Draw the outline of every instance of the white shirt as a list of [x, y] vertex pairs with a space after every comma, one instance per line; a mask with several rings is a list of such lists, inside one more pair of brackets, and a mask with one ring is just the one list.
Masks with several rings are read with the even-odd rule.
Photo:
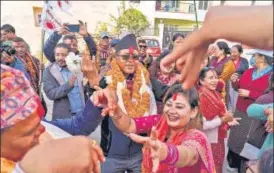
[[203, 130], [204, 132], [207, 136], [210, 143], [218, 143], [218, 129], [219, 127], [222, 123], [221, 119], [217, 116], [214, 119], [210, 120], [206, 120], [205, 116], [204, 118], [203, 116]]

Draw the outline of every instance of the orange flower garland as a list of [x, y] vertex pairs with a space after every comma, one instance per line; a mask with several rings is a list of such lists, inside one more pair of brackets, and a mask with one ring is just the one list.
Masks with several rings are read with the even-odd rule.
[[1, 173], [11, 173], [15, 167], [16, 163], [10, 160], [6, 159], [2, 157], [1, 158]]
[[[145, 77], [146, 85], [150, 85], [149, 75], [147, 71], [142, 65], [138, 65], [136, 70], [136, 74], [134, 79], [133, 90], [131, 95], [131, 91], [126, 88], [124, 88], [121, 90], [123, 102], [128, 115], [133, 118], [141, 117], [142, 116], [147, 112], [149, 112], [150, 108], [150, 94], [146, 91], [142, 94], [141, 95], [139, 91], [142, 85], [142, 72]], [[106, 76], [111, 76], [111, 83], [107, 86], [115, 90], [117, 90], [117, 86], [118, 82], [125, 82], [126, 79], [117, 63], [116, 59], [111, 60], [111, 70], [107, 72]]]

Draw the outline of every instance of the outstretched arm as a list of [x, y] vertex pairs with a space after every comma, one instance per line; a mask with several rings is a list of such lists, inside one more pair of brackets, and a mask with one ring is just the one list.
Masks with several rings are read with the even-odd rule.
[[72, 117], [69, 119], [58, 119], [54, 121], [48, 122], [60, 128], [73, 135], [83, 135], [87, 136], [91, 134], [98, 126], [102, 120], [103, 118], [101, 115], [101, 108], [99, 108], [93, 105], [93, 104], [89, 99], [86, 104], [85, 108], [84, 108], [83, 112], [78, 113], [77, 115]]
[[43, 50], [46, 57], [52, 64], [55, 60], [54, 50], [59, 40], [61, 39], [62, 35], [59, 35], [57, 31], [56, 31], [52, 33], [45, 43], [44, 48]]
[[[245, 44], [254, 47], [264, 49], [273, 50], [273, 6], [271, 5], [269, 6], [222, 6], [212, 7], [208, 12], [205, 20], [204, 25], [201, 29], [208, 34], [209, 40], [214, 40], [222, 38], [228, 40]], [[259, 30], [261, 34], [256, 34]]]
[[[204, 21], [203, 25], [200, 30], [196, 31], [189, 35], [181, 45], [177, 47], [161, 61], [161, 66], [165, 67], [174, 62], [176, 62], [177, 69], [181, 71], [181, 75], [179, 79], [183, 84], [183, 88], [190, 88], [195, 83], [199, 73], [201, 64], [210, 44], [214, 43], [218, 39], [225, 39], [230, 41], [237, 42], [253, 47], [271, 50], [273, 49], [273, 6], [224, 6], [219, 6], [215, 7], [212, 7], [208, 12]], [[262, 34], [258, 34], [259, 30]]]
[[136, 133], [136, 126], [135, 121], [121, 110], [119, 106], [118, 106], [114, 114], [114, 116], [111, 116], [112, 119], [115, 125], [121, 132], [128, 133]]

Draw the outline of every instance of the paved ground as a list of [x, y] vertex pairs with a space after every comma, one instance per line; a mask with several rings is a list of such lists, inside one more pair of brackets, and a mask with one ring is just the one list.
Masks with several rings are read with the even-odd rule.
[[[97, 143], [100, 143], [100, 138], [101, 140], [100, 133], [100, 126], [98, 126], [98, 128], [88, 137], [92, 138], [92, 139], [97, 141]], [[51, 120], [52, 107], [53, 103], [49, 100], [46, 98], [45, 97], [46, 101], [46, 102], [48, 106], [48, 112], [46, 116], [46, 118], [47, 120]], [[225, 161], [223, 169], [223, 173], [238, 173], [236, 172], [230, 172], [226, 170], [227, 162], [225, 158]], [[226, 147], [226, 151], [227, 153], [227, 149]], [[225, 143], [226, 145], [226, 142]]]

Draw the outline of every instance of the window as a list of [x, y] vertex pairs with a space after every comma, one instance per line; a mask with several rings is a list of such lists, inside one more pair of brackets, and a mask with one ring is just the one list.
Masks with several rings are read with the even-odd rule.
[[169, 1], [165, 1], [163, 4], [164, 6], [168, 6], [170, 8], [179, 8], [179, 3], [181, 3], [177, 0], [167, 0]]
[[42, 18], [41, 20], [42, 16], [41, 18], [42, 14], [38, 14], [38, 24], [41, 24]]
[[146, 39], [147, 47], [158, 47], [159, 46], [159, 42], [156, 40], [151, 40], [153, 39], [149, 40], [151, 39], [147, 40]]
[[210, 2], [206, 1], [199, 1], [198, 8], [200, 10], [207, 10], [208, 8], [208, 3]]
[[196, 5], [193, 4], [189, 5], [189, 11], [187, 12], [191, 13], [195, 13], [195, 6]]

